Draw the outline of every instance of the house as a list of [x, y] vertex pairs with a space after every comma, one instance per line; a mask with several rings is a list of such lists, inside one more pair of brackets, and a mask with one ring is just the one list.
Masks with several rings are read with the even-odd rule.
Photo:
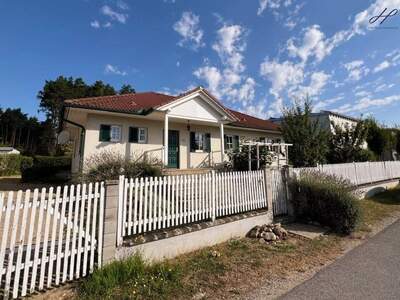
[[[356, 126], [359, 121], [359, 119], [344, 115], [333, 111], [322, 110], [317, 113], [311, 113], [311, 119], [317, 121], [320, 127], [332, 133], [334, 132], [334, 127], [332, 124], [339, 126], [343, 128]], [[281, 124], [283, 118], [272, 118], [269, 120], [277, 124]]]
[[90, 156], [105, 150], [118, 152], [131, 160], [142, 157], [153, 157], [161, 160], [166, 167], [180, 169], [210, 167], [218, 164], [228, 159], [227, 151], [240, 147], [241, 141], [276, 141], [281, 139], [281, 134], [279, 126], [269, 121], [250, 116], [227, 108], [204, 88], [199, 87], [185, 93], [175, 96], [151, 92], [66, 100], [63, 112], [64, 127], [69, 133], [69, 139], [74, 145], [72, 168], [73, 173], [79, 171]]

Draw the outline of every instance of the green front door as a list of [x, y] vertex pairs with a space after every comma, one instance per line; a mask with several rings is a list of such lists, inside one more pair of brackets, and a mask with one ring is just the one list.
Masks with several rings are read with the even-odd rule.
[[179, 131], [171, 130], [169, 130], [168, 135], [168, 167], [171, 168], [179, 168]]

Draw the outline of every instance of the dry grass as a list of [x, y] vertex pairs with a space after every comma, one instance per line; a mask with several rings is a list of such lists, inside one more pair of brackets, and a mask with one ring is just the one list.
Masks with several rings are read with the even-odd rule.
[[362, 221], [357, 231], [364, 232], [369, 232], [372, 225], [381, 220], [391, 215], [395, 212], [400, 211], [400, 187], [396, 188], [377, 195], [373, 197], [360, 201], [360, 205], [362, 210]]
[[[245, 294], [259, 287], [267, 282], [284, 279], [297, 272], [306, 272], [333, 260], [342, 252], [343, 248], [350, 239], [335, 235], [328, 235], [315, 240], [308, 240], [291, 235], [288, 240], [274, 245], [261, 244], [258, 240], [248, 238], [231, 240], [227, 242], [191, 253], [163, 263], [174, 276], [167, 282], [168, 289], [156, 282], [152, 282], [152, 291], [147, 290], [137, 285], [131, 285], [128, 277], [126, 283], [111, 288], [103, 295], [85, 294], [86, 298], [115, 298], [122, 297], [126, 299], [189, 299], [200, 292], [207, 299], [230, 299], [235, 296]], [[370, 226], [389, 216], [396, 211], [400, 211], [400, 189], [395, 189], [366, 200], [359, 201], [363, 212], [363, 220], [356, 233], [368, 231]], [[151, 268], [143, 273], [143, 279], [135, 279], [135, 283], [147, 282], [150, 273]], [[161, 264], [157, 267], [164, 269]], [[101, 270], [97, 274], [101, 276]], [[80, 296], [75, 292], [76, 297]], [[69, 298], [73, 298], [71, 294]]]

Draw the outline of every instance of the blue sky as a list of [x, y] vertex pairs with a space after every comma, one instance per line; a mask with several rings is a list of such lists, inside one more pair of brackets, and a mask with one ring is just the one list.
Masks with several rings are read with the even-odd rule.
[[386, 13], [400, 8], [400, 0], [340, 0], [332, 1], [310, 0], [264, 0], [210, 1], [154, 0], [150, 1], [126, 0], [23, 1], [16, 0], [0, 2], [0, 102], [1, 107], [18, 107], [32, 115], [38, 115], [38, 101], [35, 96], [47, 79], [54, 79], [59, 75], [81, 77], [87, 82], [102, 80], [118, 88], [125, 83], [131, 84], [138, 92], [147, 90], [176, 94], [198, 85], [206, 87], [229, 107], [265, 118], [279, 116], [281, 107], [308, 95], [314, 102], [315, 110], [328, 109], [355, 116], [372, 114], [379, 120], [389, 125], [400, 123], [398, 115], [400, 111], [400, 48], [399, 39], [400, 13], [387, 19], [383, 24], [379, 25], [380, 20], [371, 25], [369, 20], [387, 8]]

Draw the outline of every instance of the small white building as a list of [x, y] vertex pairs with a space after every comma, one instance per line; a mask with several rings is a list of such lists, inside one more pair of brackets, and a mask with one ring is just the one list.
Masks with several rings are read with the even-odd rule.
[[[322, 110], [317, 113], [312, 113], [311, 116], [312, 120], [318, 120], [320, 127], [332, 133], [334, 132], [334, 128], [333, 123], [335, 126], [339, 126], [343, 128], [356, 126], [359, 121], [359, 119], [344, 115], [333, 111]], [[269, 120], [277, 124], [281, 124], [284, 118], [272, 118]]]
[[0, 147], [0, 155], [5, 154], [21, 154], [19, 153], [21, 152], [16, 149], [12, 147]]

